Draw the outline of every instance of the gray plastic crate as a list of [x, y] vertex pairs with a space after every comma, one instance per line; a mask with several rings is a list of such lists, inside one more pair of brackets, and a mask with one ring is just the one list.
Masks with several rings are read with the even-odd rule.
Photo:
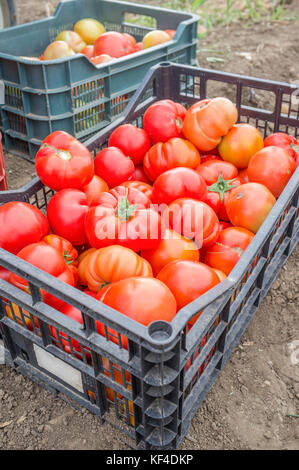
[[[29, 280], [31, 296], [0, 279], [0, 327], [5, 343], [7, 363], [42, 386], [70, 399], [77, 404], [83, 406], [120, 429], [133, 439], [135, 447], [145, 449], [176, 449], [187, 433], [194, 415], [229, 358], [270, 287], [299, 240], [299, 172], [298, 168], [250, 245], [227, 279], [179, 311], [171, 323], [160, 321], [145, 327], [79, 291], [57, 280], [13, 255], [0, 249], [0, 265]], [[164, 98], [173, 99], [188, 106], [200, 99], [206, 98], [210, 83], [218, 82], [238, 105], [240, 122], [253, 122], [265, 135], [277, 131], [287, 131], [297, 137], [299, 132], [299, 102], [291, 100], [296, 87], [291, 85], [167, 63], [153, 68], [147, 75], [127, 109], [126, 115], [87, 143], [90, 150], [95, 152], [107, 145], [109, 134], [118, 125], [131, 122], [141, 125], [143, 113], [149, 104]], [[27, 201], [44, 210], [53, 192], [36, 179], [19, 190], [0, 193], [0, 204], [14, 200]], [[81, 310], [84, 320], [84, 328], [42, 302], [40, 292], [42, 288]], [[272, 112], [247, 106], [248, 89], [272, 95], [273, 106]], [[49, 325], [66, 334], [69, 346], [72, 337], [78, 341], [85, 352], [80, 355], [74, 350], [67, 354], [60, 343], [50, 335]], [[120, 342], [120, 334], [128, 338], [128, 350], [112, 342], [107, 329], [105, 338], [95, 332], [94, 320], [100, 321], [115, 331]], [[6, 307], [16, 304], [21, 319], [20, 323], [8, 318]], [[39, 321], [32, 332], [24, 326], [26, 318], [32, 320], [34, 315]], [[187, 322], [200, 311], [204, 311], [188, 333]], [[91, 360], [86, 359], [86, 348], [90, 348]], [[282, 114], [286, 104], [290, 104], [288, 114]], [[144, 103], [143, 96], [152, 96]]]
[[[25, 158], [33, 160], [42, 140], [50, 133], [56, 130], [65, 130], [83, 142], [120, 116], [150, 67], [164, 60], [192, 65], [196, 65], [197, 27], [198, 17], [190, 13], [174, 11], [146, 5], [109, 0], [69, 0], [59, 4], [53, 17], [9, 28], [0, 32], [0, 78], [5, 84], [5, 103], [1, 108], [0, 130], [4, 135], [4, 146], [11, 152], [19, 154]], [[98, 18], [107, 29], [132, 34], [140, 41], [147, 32], [153, 29], [176, 29], [176, 35], [171, 41], [96, 67], [88, 58], [81, 54], [69, 58], [49, 61], [37, 61], [21, 58], [21, 56], [39, 57], [50, 42], [54, 40], [59, 32], [73, 27], [78, 20], [87, 17]], [[132, 22], [144, 15], [152, 26], [141, 26]]]

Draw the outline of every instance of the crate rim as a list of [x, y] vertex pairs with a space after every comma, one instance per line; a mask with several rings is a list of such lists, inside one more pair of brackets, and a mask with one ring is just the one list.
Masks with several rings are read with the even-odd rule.
[[[124, 318], [126, 318], [126, 325], [133, 335], [141, 337], [154, 347], [163, 349], [173, 343], [181, 330], [185, 327], [187, 321], [196, 313], [230, 292], [236, 283], [240, 281], [246, 270], [248, 261], [254, 257], [267, 238], [275, 222], [280, 217], [282, 209], [287, 205], [288, 201], [293, 195], [299, 185], [299, 166], [294, 173], [257, 233], [239, 261], [225, 280], [177, 312], [171, 322], [165, 322], [171, 326], [171, 334], [162, 341], [153, 339], [149, 333], [150, 324], [146, 327], [135, 321], [126, 317], [121, 313], [107, 306], [100, 312], [98, 301], [85, 295], [80, 305], [91, 309], [110, 320], [111, 314], [116, 315], [117, 323], [122, 327]], [[152, 78], [159, 69], [174, 67], [198, 75], [206, 73], [213, 74], [215, 78], [232, 77], [238, 79], [247, 80], [251, 84], [266, 84], [278, 86], [281, 90], [296, 90], [298, 86], [284, 82], [272, 81], [230, 73], [183, 65], [179, 65], [169, 62], [163, 62], [150, 68], [134, 95], [123, 115], [101, 131], [100, 135], [107, 135], [114, 129], [128, 119], [138, 103], [141, 96]], [[69, 299], [73, 300], [72, 293], [81, 291], [68, 285], [13, 255], [5, 250], [0, 249], [0, 261], [10, 270], [15, 267], [14, 261], [18, 260], [18, 267], [29, 276], [42, 284], [42, 288], [49, 289], [53, 288], [57, 292], [64, 293]], [[44, 186], [37, 176], [30, 182], [15, 190], [3, 191], [0, 195], [0, 201], [14, 197], [18, 200], [24, 200], [23, 196], [29, 191], [37, 190]], [[198, 334], [203, 333], [205, 325], [202, 315], [194, 326]], [[85, 146], [92, 149], [96, 136], [83, 142]], [[105, 304], [100, 303], [101, 307]]]
[[[160, 44], [144, 50], [136, 52], [132, 57], [126, 56], [115, 59], [108, 63], [99, 64], [97, 65], [93, 64], [89, 58], [83, 54], [79, 53], [69, 57], [52, 60], [46, 60], [40, 61], [38, 58], [34, 59], [8, 54], [0, 51], [0, 58], [16, 61], [34, 66], [41, 65], [49, 66], [71, 61], [80, 60], [86, 57], [87, 62], [97, 70], [106, 69], [110, 75], [110, 68], [116, 64], [121, 63], [125, 60], [138, 58], [141, 53], [146, 56], [155, 51], [165, 48], [165, 43]], [[112, 3], [130, 8], [145, 9], [151, 11], [168, 13], [172, 15], [176, 15], [178, 14], [187, 16], [188, 18], [181, 22], [180, 22], [176, 31], [175, 37], [179, 39], [185, 27], [199, 20], [201, 16], [191, 12], [186, 12], [179, 10], [173, 10], [169, 8], [165, 8], [156, 6], [149, 6], [144, 4], [124, 2], [117, 0], [112, 0]], [[77, 3], [77, 0], [61, 0], [52, 16], [45, 18], [22, 24], [13, 26], [9, 28], [12, 33], [16, 32], [36, 24], [52, 22], [59, 16], [60, 12], [63, 8], [63, 3]], [[168, 46], [176, 42], [174, 38], [166, 43]], [[111, 0], [101, 0], [102, 3], [111, 3]], [[0, 30], [0, 36], [5, 33], [5, 29], [2, 33]], [[192, 44], [196, 42], [193, 40]]]

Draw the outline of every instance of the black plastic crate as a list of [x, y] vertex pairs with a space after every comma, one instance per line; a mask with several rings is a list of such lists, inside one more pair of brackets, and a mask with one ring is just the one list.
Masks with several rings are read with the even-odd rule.
[[[146, 327], [130, 319], [70, 286], [64, 284], [0, 248], [0, 265], [29, 280], [31, 296], [0, 279], [0, 325], [4, 341], [7, 363], [39, 384], [83, 406], [120, 429], [133, 439], [134, 446], [143, 449], [176, 449], [187, 433], [193, 417], [237, 344], [271, 285], [299, 240], [298, 204], [299, 184], [299, 169], [297, 169], [249, 247], [226, 280], [181, 310], [170, 324], [161, 320]], [[298, 105], [295, 86], [213, 71], [165, 63], [150, 70], [128, 108], [126, 114], [103, 132], [87, 142], [88, 147], [94, 152], [105, 146], [112, 130], [118, 125], [131, 122], [141, 125], [143, 111], [155, 100], [169, 98], [188, 105], [199, 99], [206, 98], [211, 81], [217, 82], [223, 87], [228, 87], [227, 93], [238, 106], [240, 121], [254, 123], [266, 134], [281, 130], [298, 136], [299, 128]], [[43, 209], [53, 193], [37, 179], [17, 191], [8, 191], [0, 194], [0, 203], [15, 200], [30, 202]], [[84, 327], [41, 302], [41, 287], [82, 311]], [[255, 90], [273, 95], [272, 111], [247, 106], [247, 90]], [[106, 324], [106, 337], [98, 335], [95, 331], [94, 319]], [[188, 333], [187, 322], [200, 311], [204, 311]], [[114, 344], [109, 333], [109, 327], [115, 331], [120, 344]], [[50, 335], [49, 324], [61, 332], [56, 339]], [[128, 337], [128, 350], [122, 348], [120, 334]], [[73, 349], [71, 339], [78, 340], [81, 350]], [[14, 320], [7, 316], [8, 306], [14, 309]], [[34, 331], [28, 330], [25, 325], [31, 319]], [[71, 352], [67, 354], [63, 348], [66, 340]]]

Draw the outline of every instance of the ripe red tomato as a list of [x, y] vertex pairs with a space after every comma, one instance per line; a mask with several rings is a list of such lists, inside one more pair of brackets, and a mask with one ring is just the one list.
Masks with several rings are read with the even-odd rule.
[[290, 156], [288, 150], [280, 147], [269, 146], [256, 153], [251, 159], [248, 166], [248, 175], [249, 181], [263, 184], [269, 189], [276, 198], [278, 198], [296, 169], [296, 164], [294, 158]]
[[90, 59], [93, 57], [94, 57], [94, 46], [92, 45], [88, 45], [84, 47], [80, 52]]
[[43, 238], [42, 241], [43, 242], [57, 249], [63, 256], [66, 264], [68, 265], [77, 264], [78, 252], [69, 241], [59, 235], [51, 234]]
[[101, 54], [96, 56], [95, 56], [90, 59], [91, 61], [94, 65], [98, 65], [104, 63], [112, 61], [113, 59], [114, 58], [107, 54]]
[[36, 207], [24, 202], [14, 201], [2, 205], [0, 208], [0, 247], [14, 254], [18, 253], [21, 249], [30, 244], [40, 241], [49, 231], [49, 224], [47, 219], [43, 213]]
[[230, 227], [234, 227], [233, 226], [231, 223], [224, 221], [220, 221], [220, 232], [225, 229]]
[[[155, 321], [162, 320], [170, 322], [176, 316], [177, 306], [175, 298], [167, 286], [158, 280], [153, 278], [132, 277], [109, 285], [105, 288], [104, 292], [100, 291], [97, 298], [105, 304], [122, 313], [126, 316], [146, 326]], [[108, 327], [108, 335], [110, 340], [117, 344], [119, 343], [118, 334], [113, 330]], [[128, 342], [126, 337], [121, 335], [122, 348], [128, 349]], [[104, 336], [105, 334], [104, 326], [98, 323], [98, 332]]]
[[98, 199], [101, 193], [107, 191], [109, 191], [109, 188], [107, 184], [103, 179], [96, 175], [95, 175], [89, 184], [82, 189], [82, 191], [86, 194], [88, 203], [89, 206], [93, 206], [98, 205]]
[[55, 233], [70, 241], [75, 246], [87, 243], [87, 237], [84, 228], [84, 223], [85, 217], [88, 211], [88, 202], [86, 194], [81, 191], [73, 189], [63, 189], [55, 194], [50, 201], [47, 208], [47, 214], [50, 225]]
[[295, 160], [298, 167], [299, 164], [299, 141], [294, 137], [285, 133], [279, 132], [272, 134], [265, 138], [264, 141], [264, 147], [274, 146], [286, 149], [292, 158], [293, 157]]
[[137, 46], [136, 45], [136, 41], [135, 37], [127, 33], [122, 33], [123, 36], [130, 42], [133, 47]]
[[149, 137], [146, 131], [131, 124], [126, 124], [119, 126], [114, 130], [110, 136], [108, 143], [109, 147], [116, 147], [120, 149], [126, 156], [131, 158], [134, 164], [137, 165], [141, 163], [145, 154], [149, 150], [151, 146], [151, 142]]
[[246, 183], [232, 190], [229, 195], [226, 207], [227, 212], [230, 222], [235, 226], [239, 226], [245, 228], [254, 233], [257, 232], [276, 202], [275, 198], [268, 188], [262, 184], [249, 182], [251, 183]]
[[249, 182], [248, 175], [248, 169], [246, 168], [244, 169], [239, 171], [238, 175], [240, 179], [241, 178], [245, 183], [247, 183]]
[[155, 250], [146, 250], [141, 252], [141, 256], [147, 260], [151, 264], [155, 277], [165, 265], [176, 260], [182, 260], [199, 261], [199, 250], [196, 244], [191, 240], [171, 230], [166, 230], [165, 236], [164, 238]]
[[135, 46], [134, 52], [138, 52], [142, 50], [143, 50], [143, 43], [141, 42], [137, 42]]
[[168, 205], [173, 201], [180, 198], [190, 198], [200, 200], [205, 200], [207, 193], [207, 186], [204, 180], [196, 171], [189, 168], [179, 167], [167, 171], [158, 176], [153, 186], [152, 201], [155, 204], [164, 204]]
[[171, 39], [175, 36], [176, 32], [176, 30], [170, 29], [165, 29], [167, 30], [163, 30], [170, 36]]
[[240, 169], [246, 168], [247, 167], [252, 156], [264, 147], [263, 138], [259, 130], [250, 124], [242, 123], [233, 126], [230, 130], [227, 135], [224, 136], [218, 147], [219, 153], [223, 160], [230, 162]]
[[205, 202], [214, 210], [218, 217], [222, 221], [229, 221], [226, 208], [228, 199], [230, 192], [233, 189], [243, 184], [245, 182], [240, 178], [238, 177], [231, 180], [224, 180], [221, 174], [216, 183], [208, 187], [207, 196]]
[[135, 180], [137, 181], [146, 183], [150, 185], [151, 183], [149, 179], [147, 177], [144, 171], [143, 166], [144, 165], [139, 165], [135, 167], [134, 176]]
[[[219, 155], [213, 154], [206, 154], [201, 152], [201, 163], [204, 163], [211, 160], [223, 161], [220, 157]], [[215, 148], [214, 153], [216, 150]]]
[[232, 227], [221, 231], [217, 240], [214, 245], [211, 246], [207, 249], [205, 257], [205, 263], [211, 267], [219, 270], [223, 272], [227, 275], [229, 274], [241, 257], [246, 249], [254, 238], [254, 233], [242, 227]]
[[[172, 292], [176, 300], [178, 310], [179, 310], [208, 291], [219, 283], [219, 278], [213, 269], [203, 263], [194, 261], [184, 261], [178, 260], [167, 264], [158, 274], [157, 278], [165, 284]], [[199, 316], [200, 313], [191, 319], [190, 324], [193, 325]]]
[[163, 213], [163, 220], [167, 228], [173, 229], [178, 233], [186, 237], [195, 241], [199, 248], [209, 246], [215, 242], [219, 234], [220, 229], [218, 217], [212, 208], [204, 202], [186, 198], [174, 200]]
[[206, 99], [198, 102], [190, 107], [184, 120], [183, 127], [183, 133], [184, 137], [194, 144], [201, 151], [210, 151], [216, 148], [220, 142], [222, 137], [227, 134], [231, 127], [236, 123], [238, 116], [238, 111], [234, 104], [228, 99], [222, 97], [218, 97], [213, 99]]
[[127, 181], [123, 183], [119, 186], [123, 186], [127, 188], [134, 188], [142, 192], [143, 193], [151, 200], [152, 196], [153, 187], [149, 184], [141, 181]]
[[139, 209], [144, 208], [149, 208], [151, 203], [150, 199], [141, 191], [136, 188], [132, 187], [126, 187], [121, 185], [112, 189], [108, 192], [103, 192], [99, 198], [99, 204], [97, 205], [103, 204], [109, 206], [117, 207], [118, 204], [121, 203], [122, 199], [125, 198], [127, 199], [128, 203], [136, 209], [139, 208]]
[[[39, 242], [27, 246], [20, 251], [17, 256], [40, 269], [52, 275], [58, 279], [74, 287], [74, 278], [72, 272], [66, 263], [62, 254], [58, 249], [43, 242]], [[64, 301], [41, 289], [43, 301], [54, 308], [58, 307], [64, 304]], [[17, 287], [27, 292], [29, 289], [28, 281], [14, 273], [10, 273], [10, 282]]]
[[145, 172], [148, 178], [153, 181], [161, 174], [168, 170], [178, 167], [196, 168], [200, 162], [200, 155], [196, 148], [192, 143], [180, 138], [173, 138], [165, 143], [157, 143], [148, 151], [144, 157], [144, 161], [143, 163]]
[[119, 149], [115, 147], [109, 147], [102, 150], [96, 155], [94, 163], [95, 167], [95, 171], [96, 175], [104, 179], [110, 188], [117, 186], [126, 181], [134, 180], [134, 173], [135, 167], [133, 161], [129, 158]]
[[186, 108], [180, 104], [170, 100], [160, 100], [149, 106], [145, 112], [143, 118], [143, 127], [146, 131], [151, 139], [155, 143], [162, 142], [166, 142], [172, 138], [182, 136], [182, 125], [187, 112]]
[[131, 249], [137, 252], [143, 249], [152, 249], [157, 247], [164, 235], [165, 229], [164, 225], [158, 213], [152, 209], [145, 208], [151, 203], [144, 194], [133, 188], [126, 188], [120, 186], [117, 190], [123, 189], [125, 195], [117, 196], [107, 193], [103, 193], [102, 204], [92, 208], [88, 212], [85, 219], [85, 229], [90, 245], [95, 248], [99, 248], [115, 244], [121, 245]]
[[129, 40], [122, 34], [118, 32], [110, 31], [112, 32], [107, 32], [100, 35], [96, 40], [94, 44], [94, 53], [96, 57], [102, 54], [107, 54], [114, 58], [118, 58], [134, 52], [134, 48]]
[[35, 158], [35, 165], [37, 174], [43, 183], [50, 188], [56, 191], [67, 188], [81, 189], [91, 181], [94, 175], [94, 164], [92, 155], [84, 145], [68, 133], [63, 131], [55, 131], [45, 138]]
[[219, 159], [220, 160], [213, 159], [200, 164], [196, 169], [197, 173], [201, 175], [204, 179], [207, 185], [209, 186], [215, 183], [218, 179], [221, 173], [224, 180], [229, 180], [234, 178], [238, 176], [238, 169], [232, 164], [228, 162], [225, 162]]

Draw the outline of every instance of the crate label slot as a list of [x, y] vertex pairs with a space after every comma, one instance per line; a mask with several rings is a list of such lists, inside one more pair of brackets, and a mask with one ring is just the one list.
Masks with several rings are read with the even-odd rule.
[[81, 372], [72, 367], [50, 353], [41, 348], [35, 344], [33, 346], [36, 357], [37, 362], [40, 367], [46, 370], [82, 393], [84, 393], [82, 378]]

